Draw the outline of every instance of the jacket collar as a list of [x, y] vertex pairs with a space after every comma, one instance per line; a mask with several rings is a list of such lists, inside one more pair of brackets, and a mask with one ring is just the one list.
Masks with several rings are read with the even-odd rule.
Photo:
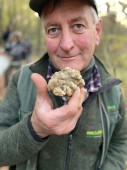
[[102, 92], [109, 89], [115, 85], [117, 85], [121, 83], [121, 79], [120, 81], [119, 79], [114, 77], [110, 75], [108, 71], [106, 69], [102, 62], [95, 56], [95, 62], [98, 68], [100, 74], [102, 87], [100, 88], [99, 92]]
[[47, 53], [45, 54], [44, 55], [44, 56], [36, 62], [34, 63], [30, 66], [30, 70], [34, 73], [37, 73], [41, 75], [45, 78], [47, 77], [47, 73], [49, 61], [48, 62], [49, 57]]

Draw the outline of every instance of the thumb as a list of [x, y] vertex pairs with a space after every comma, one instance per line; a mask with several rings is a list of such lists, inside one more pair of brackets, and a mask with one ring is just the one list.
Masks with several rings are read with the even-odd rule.
[[47, 83], [45, 79], [39, 74], [35, 73], [34, 72], [31, 76], [31, 78], [35, 85], [37, 90], [38, 95], [47, 94]]
[[36, 109], [39, 105], [39, 108], [43, 108], [45, 110], [49, 109], [50, 111], [53, 106], [52, 102], [48, 94], [47, 89], [47, 83], [45, 79], [39, 74], [35, 73], [34, 72], [31, 76], [31, 78], [33, 82], [35, 85], [37, 92], [37, 96], [36, 103], [37, 103], [36, 107], [37, 105]]

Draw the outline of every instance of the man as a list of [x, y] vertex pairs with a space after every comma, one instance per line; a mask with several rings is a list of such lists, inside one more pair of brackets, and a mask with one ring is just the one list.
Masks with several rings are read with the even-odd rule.
[[[127, 151], [127, 123], [125, 116], [124, 106], [120, 90], [118, 85], [121, 81], [110, 76], [100, 61], [94, 55], [94, 50], [99, 44], [102, 31], [102, 23], [98, 16], [96, 4], [93, 0], [75, 0], [71, 1], [65, 0], [30, 0], [30, 7], [39, 14], [45, 31], [45, 40], [48, 52], [37, 62], [28, 66], [23, 67], [20, 72], [16, 73], [11, 80], [5, 97], [0, 107], [0, 166], [9, 165], [12, 169], [29, 170], [86, 170], [124, 170]], [[53, 73], [66, 67], [74, 68], [80, 71], [86, 83], [84, 88], [77, 88], [70, 100], [65, 105], [63, 98], [59, 97], [47, 92], [47, 83]]]

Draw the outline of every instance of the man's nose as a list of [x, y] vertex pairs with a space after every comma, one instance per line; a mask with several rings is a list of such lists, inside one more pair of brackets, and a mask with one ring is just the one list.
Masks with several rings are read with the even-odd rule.
[[70, 32], [64, 32], [66, 33], [62, 33], [60, 43], [60, 48], [64, 50], [64, 51], [68, 51], [72, 49], [74, 46], [74, 41], [72, 36]]

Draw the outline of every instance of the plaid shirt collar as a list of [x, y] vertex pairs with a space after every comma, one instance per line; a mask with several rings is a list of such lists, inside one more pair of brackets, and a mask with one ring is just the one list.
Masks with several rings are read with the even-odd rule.
[[86, 87], [88, 91], [89, 92], [93, 93], [98, 91], [98, 90], [102, 85], [101, 84], [101, 80], [97, 65], [95, 64], [92, 71], [90, 78], [88, 81], [87, 83], [86, 81]]
[[[90, 74], [90, 79], [87, 81], [86, 82], [85, 88], [87, 89], [88, 93], [85, 99], [86, 101], [87, 97], [88, 99], [89, 93], [93, 93], [97, 92], [102, 85], [101, 84], [101, 80], [97, 65], [95, 64], [94, 64], [91, 75]], [[53, 68], [50, 63], [49, 61], [47, 76], [48, 79], [50, 79], [54, 72], [53, 73]], [[64, 97], [62, 97], [63, 101], [66, 102], [66, 98]]]

